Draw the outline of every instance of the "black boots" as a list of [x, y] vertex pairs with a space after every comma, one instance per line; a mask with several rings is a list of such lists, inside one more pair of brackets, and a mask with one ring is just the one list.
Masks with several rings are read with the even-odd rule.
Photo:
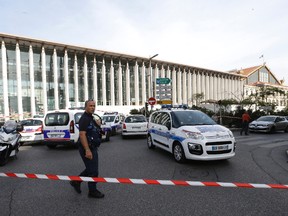
[[77, 181], [70, 181], [70, 185], [74, 188], [76, 192], [80, 194], [81, 192], [81, 182]]

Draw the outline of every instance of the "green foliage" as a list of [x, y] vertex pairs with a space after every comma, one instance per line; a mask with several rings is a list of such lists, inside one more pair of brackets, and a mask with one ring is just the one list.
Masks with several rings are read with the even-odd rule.
[[143, 109], [142, 111], [143, 108], [139, 110], [135, 109], [130, 110], [130, 114], [143, 114]]

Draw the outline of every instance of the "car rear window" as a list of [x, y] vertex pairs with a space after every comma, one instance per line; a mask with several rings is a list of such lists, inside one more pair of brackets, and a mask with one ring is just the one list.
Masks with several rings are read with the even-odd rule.
[[67, 113], [60, 112], [58, 113], [48, 113], [45, 118], [45, 125], [48, 126], [64, 126], [68, 124], [69, 122], [69, 114]]
[[125, 120], [126, 123], [135, 123], [138, 122], [136, 123], [142, 122], [146, 122], [146, 120], [145, 116], [128, 116]]
[[25, 120], [21, 121], [21, 124], [25, 126], [41, 126], [42, 125], [42, 121], [41, 120], [29, 119], [27, 120]]

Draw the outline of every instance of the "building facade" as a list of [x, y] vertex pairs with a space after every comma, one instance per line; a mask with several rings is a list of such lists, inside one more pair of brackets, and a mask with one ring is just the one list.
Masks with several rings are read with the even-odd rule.
[[[116, 109], [123, 106], [136, 108], [144, 106], [149, 97], [156, 95], [156, 78], [170, 78], [172, 87], [171, 96], [172, 104], [182, 104], [195, 105], [194, 95], [203, 93], [205, 100], [212, 99], [216, 100], [241, 97], [245, 80], [241, 74], [218, 71], [137, 56], [129, 55], [58, 43], [6, 34], [0, 34], [1, 45], [0, 50], [0, 116], [6, 119], [10, 118], [21, 119], [51, 110], [82, 106], [85, 100], [92, 98], [97, 101], [97, 108], [104, 110], [109, 107]], [[153, 79], [151, 84], [150, 73]]]

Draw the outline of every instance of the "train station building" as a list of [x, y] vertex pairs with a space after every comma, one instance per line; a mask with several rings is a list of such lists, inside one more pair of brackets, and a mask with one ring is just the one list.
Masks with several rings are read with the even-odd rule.
[[[163, 61], [153, 58], [137, 56], [64, 44], [42, 40], [0, 33], [1, 46], [0, 59], [0, 115], [4, 118], [10, 118], [21, 119], [51, 110], [82, 106], [85, 100], [93, 98], [97, 103], [97, 109], [106, 110], [116, 109], [127, 107], [127, 109], [143, 107], [148, 98], [157, 96], [157, 86], [156, 79], [161, 78], [167, 78], [171, 80], [171, 92], [168, 98], [175, 104], [182, 104], [195, 105], [194, 95], [203, 93], [203, 100], [239, 99], [244, 94], [248, 94], [252, 81], [271, 81], [273, 85], [278, 85], [287, 92], [287, 88], [281, 83], [265, 65], [259, 66], [249, 73], [243, 70], [226, 72]], [[288, 101], [281, 100], [281, 105], [286, 106]]]

